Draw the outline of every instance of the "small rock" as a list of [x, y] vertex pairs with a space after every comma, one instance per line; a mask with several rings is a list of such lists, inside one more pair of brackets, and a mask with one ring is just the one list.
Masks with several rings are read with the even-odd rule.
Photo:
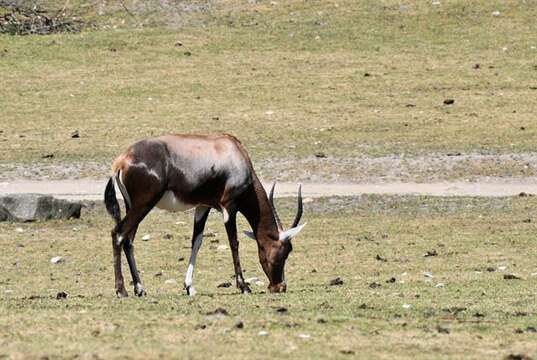
[[184, 54], [185, 56], [189, 57], [193, 54], [189, 51], [185, 51]]
[[183, 46], [183, 43], [180, 41], [176, 41], [174, 45], [175, 47], [179, 47]]
[[453, 99], [445, 99], [443, 103], [446, 105], [450, 105], [454, 104], [455, 100]]
[[168, 279], [163, 283], [168, 284], [173, 284], [171, 285], [177, 284], [177, 280], [175, 279]]
[[167, 240], [173, 239], [173, 235], [168, 233], [167, 233], [162, 237]]
[[344, 282], [343, 281], [340, 277], [337, 277], [335, 278], [331, 280], [330, 279], [329, 285], [332, 286], [336, 286], [343, 285]]
[[250, 277], [252, 278], [248, 278], [244, 280], [247, 284], [252, 284], [257, 281], [259, 281], [259, 278], [257, 277]]
[[345, 350], [340, 350], [340, 353], [344, 355], [353, 355], [356, 353], [352, 350], [344, 349]]
[[377, 254], [375, 258], [377, 261], [386, 262], [387, 262], [387, 259]]
[[504, 274], [503, 278], [506, 280], [519, 280], [522, 278], [514, 274], [508, 273], [510, 274]]
[[313, 155], [315, 155], [315, 157], [320, 158], [325, 158], [327, 157], [325, 153], [321, 152], [317, 152]]
[[394, 283], [396, 282], [396, 278], [394, 277], [389, 278], [387, 281], [386, 279], [386, 283]]
[[23, 233], [24, 231], [24, 229], [20, 227], [18, 227], [14, 230], [19, 233]]
[[501, 15], [500, 11], [497, 10], [492, 12], [492, 16], [497, 17]]
[[435, 288], [441, 288], [445, 287], [445, 284], [443, 283], [437, 283], [435, 286]]
[[268, 332], [263, 330], [258, 332], [258, 336], [267, 336], [268, 334]]
[[276, 310], [276, 312], [280, 314], [284, 314], [288, 313], [288, 309], [285, 307], [278, 307]]
[[199, 330], [206, 329], [207, 327], [207, 325], [203, 324], [199, 324], [195, 326], [194, 329], [195, 330]]
[[218, 283], [217, 288], [228, 288], [232, 286], [231, 282], [223, 282], [219, 284]]
[[524, 354], [509, 354], [503, 359], [508, 360], [531, 360], [533, 359], [529, 356]]
[[228, 316], [229, 315], [226, 309], [219, 307], [212, 311], [205, 314], [209, 316], [213, 315], [226, 316]]
[[373, 282], [369, 284], [369, 288], [373, 289], [381, 287], [381, 284], [380, 284], [376, 282]]
[[56, 264], [64, 262], [64, 261], [63, 257], [59, 256], [55, 256], [50, 259], [50, 261], [52, 264]]
[[505, 271], [507, 268], [507, 266], [498, 266], [497, 270], [498, 269], [500, 271]]
[[490, 266], [486, 268], [486, 271], [489, 272], [495, 272], [496, 270], [494, 267]]
[[439, 324], [437, 327], [437, 329], [438, 333], [447, 334], [451, 333], [450, 332], [450, 330], [448, 328], [440, 326]]
[[412, 307], [412, 305], [410, 304], [404, 304], [401, 306], [405, 309], [411, 309]]
[[152, 238], [151, 237], [149, 234], [145, 234], [147, 235], [142, 236], [141, 240], [144, 241], [148, 241]]
[[436, 250], [434, 249], [428, 251], [422, 256], [426, 257], [430, 257], [437, 256], [438, 254]]
[[74, 130], [71, 134], [71, 138], [80, 138], [80, 135], [78, 130]]
[[234, 328], [239, 329], [243, 329], [244, 327], [244, 325], [243, 321], [238, 321], [234, 326]]
[[163, 271], [162, 270], [160, 271], [156, 273], [155, 273], [154, 277], [161, 277], [163, 275]]
[[58, 292], [56, 296], [56, 299], [60, 300], [61, 299], [65, 299], [69, 296], [68, 295], [66, 292], [62, 291], [60, 292]]
[[229, 247], [227, 245], [221, 244], [222, 245], [218, 245], [217, 248], [218, 251], [224, 251], [228, 249]]
[[432, 273], [430, 272], [425, 272], [423, 273], [424, 277], [428, 278], [432, 278], [434, 277]]
[[479, 312], [476, 312], [473, 314], [474, 317], [481, 318], [486, 316], [484, 314]]
[[480, 67], [481, 67], [479, 63], [477, 63], [473, 65], [473, 69], [480, 69]]
[[54, 156], [54, 154], [48, 153], [50, 154], [45, 154], [41, 156], [42, 159], [46, 159], [53, 158]]
[[298, 334], [298, 337], [302, 339], [310, 339], [311, 337], [311, 335], [307, 334], [300, 333], [302, 334]]
[[372, 75], [370, 73], [366, 72], [364, 73], [364, 77], [369, 77]]
[[523, 223], [531, 223], [531, 219], [529, 218], [522, 220]]

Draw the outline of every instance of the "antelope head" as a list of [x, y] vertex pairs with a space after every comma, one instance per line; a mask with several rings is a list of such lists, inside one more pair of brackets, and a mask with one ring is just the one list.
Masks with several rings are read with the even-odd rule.
[[[270, 282], [268, 288], [270, 292], [274, 293], [285, 292], [286, 288], [285, 276], [284, 272], [285, 264], [287, 258], [292, 249], [291, 239], [297, 235], [302, 230], [306, 223], [299, 225], [300, 220], [303, 212], [303, 207], [301, 189], [299, 185], [298, 194], [298, 207], [296, 215], [292, 225], [288, 230], [283, 230], [283, 228], [275, 207], [273, 198], [274, 194], [275, 182], [270, 191], [268, 199], [272, 214], [278, 230], [278, 237], [264, 242], [258, 246], [259, 256], [262, 267]], [[246, 235], [253, 239], [256, 239], [254, 232], [245, 231]]]

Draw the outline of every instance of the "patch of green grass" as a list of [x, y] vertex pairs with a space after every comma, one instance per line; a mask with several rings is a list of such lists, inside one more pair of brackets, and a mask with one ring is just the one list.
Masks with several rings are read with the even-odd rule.
[[[110, 232], [112, 222], [101, 208], [88, 209], [80, 220], [24, 224], [0, 224], [0, 249], [4, 257], [0, 267], [0, 353], [12, 357], [135, 357], [244, 358], [248, 357], [343, 358], [350, 355], [371, 358], [499, 358], [511, 353], [537, 354], [532, 328], [537, 326], [534, 302], [536, 286], [534, 248], [535, 223], [525, 219], [535, 219], [537, 200], [531, 197], [493, 199], [365, 196], [367, 197], [318, 199], [306, 205], [305, 216], [308, 226], [294, 241], [294, 249], [287, 264], [288, 293], [276, 295], [266, 293], [265, 286], [254, 286], [251, 296], [240, 295], [236, 288], [216, 288], [219, 283], [232, 280], [233, 270], [230, 251], [217, 250], [218, 245], [227, 243], [220, 215], [211, 215], [206, 231], [215, 235], [205, 239], [198, 258], [194, 282], [199, 294], [191, 299], [182, 292], [181, 285], [189, 253], [192, 214], [172, 214], [154, 210], [141, 225], [136, 242], [136, 255], [148, 295], [143, 298], [132, 297], [120, 300], [114, 297]], [[241, 237], [241, 258], [246, 278], [256, 276], [267, 283], [258, 262], [255, 242]], [[294, 200], [278, 200], [284, 222], [293, 218]], [[220, 317], [206, 315], [220, 306], [230, 314]], [[57, 254], [65, 257], [65, 263], [54, 265], [48, 260]], [[345, 282], [340, 286], [329, 286], [327, 282], [338, 276]], [[521, 276], [521, 280], [506, 280], [502, 277], [509, 272]], [[69, 293], [67, 300], [56, 300], [56, 294], [61, 291]], [[145, 234], [151, 234], [151, 240], [144, 242], [139, 239]], [[177, 279], [177, 285], [165, 284], [167, 279]], [[245, 324], [243, 329], [234, 328], [240, 320]], [[287, 313], [277, 313], [279, 307], [288, 308]], [[268, 331], [268, 336], [258, 336], [259, 331]], [[174, 239], [165, 239], [164, 234], [172, 234]], [[437, 256], [423, 256], [433, 250]], [[14, 231], [20, 226], [25, 232]]]
[[[169, 27], [138, 28], [119, 22], [117, 29], [87, 30], [80, 34], [17, 37], [0, 35], [0, 70], [3, 75], [0, 91], [0, 147], [2, 163], [40, 164], [43, 154], [54, 153], [56, 163], [73, 163], [89, 161], [108, 162], [135, 139], [172, 132], [231, 132], [244, 141], [255, 160], [282, 157], [301, 159], [322, 151], [334, 158], [361, 155], [422, 154], [455, 151], [495, 154], [533, 151], [537, 129], [534, 124], [537, 72], [532, 28], [537, 11], [530, 3], [443, 1], [439, 7], [426, 2], [403, 4], [397, 1], [287, 1], [272, 5], [265, 1], [255, 4], [226, 0], [204, 12], [195, 12], [196, 21], [179, 28]], [[125, 16], [116, 3], [112, 17]], [[73, 129], [80, 130], [81, 139], [70, 139]], [[452, 106], [442, 104], [445, 98], [456, 99]], [[492, 17], [493, 10], [501, 10], [501, 16]], [[135, 9], [137, 2], [125, 2]], [[87, 15], [96, 8], [85, 8]]]

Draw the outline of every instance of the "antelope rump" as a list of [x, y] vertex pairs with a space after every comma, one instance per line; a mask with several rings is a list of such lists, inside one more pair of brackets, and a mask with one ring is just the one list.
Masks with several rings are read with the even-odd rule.
[[[237, 211], [242, 213], [252, 228], [252, 232], [244, 232], [257, 241], [259, 261], [269, 281], [269, 292], [285, 292], [287, 287], [284, 274], [285, 262], [292, 249], [291, 239], [300, 232], [305, 224], [299, 225], [303, 210], [300, 186], [298, 193], [298, 210], [291, 229], [284, 231], [273, 203], [274, 184], [268, 197], [254, 170], [250, 159], [244, 147], [238, 139], [230, 134], [215, 135], [169, 135], [141, 140], [132, 145], [112, 163], [112, 174], [105, 188], [105, 203], [108, 213], [114, 218], [115, 226], [112, 231], [112, 238], [116, 295], [120, 297], [127, 296], [121, 268], [121, 248], [125, 253], [133, 281], [135, 294], [142, 297], [145, 293], [135, 262], [133, 243], [138, 226], [154, 206], [173, 212], [195, 208], [191, 255], [183, 286], [189, 296], [196, 294], [193, 284], [193, 273], [198, 251], [202, 243], [204, 227], [210, 210], [215, 209], [222, 213], [232, 254], [237, 287], [244, 293], [252, 292], [243, 277], [239, 256], [236, 222]], [[126, 215], [121, 219], [120, 208], [116, 197], [115, 184], [125, 200]]]

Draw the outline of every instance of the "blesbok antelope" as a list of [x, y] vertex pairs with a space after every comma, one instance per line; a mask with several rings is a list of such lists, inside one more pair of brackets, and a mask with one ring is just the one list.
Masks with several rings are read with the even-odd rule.
[[[259, 260], [268, 279], [270, 292], [286, 292], [286, 285], [284, 273], [285, 262], [292, 249], [290, 239], [299, 233], [305, 224], [299, 225], [302, 214], [302, 199], [300, 186], [298, 194], [298, 210], [291, 229], [284, 231], [273, 204], [274, 185], [268, 197], [255, 172], [248, 154], [239, 140], [228, 134], [216, 135], [169, 135], [142, 140], [132, 145], [112, 163], [112, 174], [105, 189], [105, 203], [108, 212], [117, 223], [112, 231], [112, 238], [116, 294], [121, 297], [127, 296], [121, 268], [121, 247], [125, 253], [133, 280], [135, 294], [141, 296], [145, 294], [134, 257], [133, 241], [139, 224], [154, 206], [173, 212], [195, 208], [191, 255], [184, 283], [187, 294], [194, 295], [193, 274], [197, 254], [202, 243], [203, 232], [208, 215], [212, 208], [222, 212], [232, 254], [237, 287], [243, 292], [252, 292], [243, 277], [239, 256], [236, 222], [236, 212], [243, 213], [253, 231], [245, 233], [257, 241]], [[125, 199], [126, 215], [122, 220], [116, 196], [114, 181]]]

